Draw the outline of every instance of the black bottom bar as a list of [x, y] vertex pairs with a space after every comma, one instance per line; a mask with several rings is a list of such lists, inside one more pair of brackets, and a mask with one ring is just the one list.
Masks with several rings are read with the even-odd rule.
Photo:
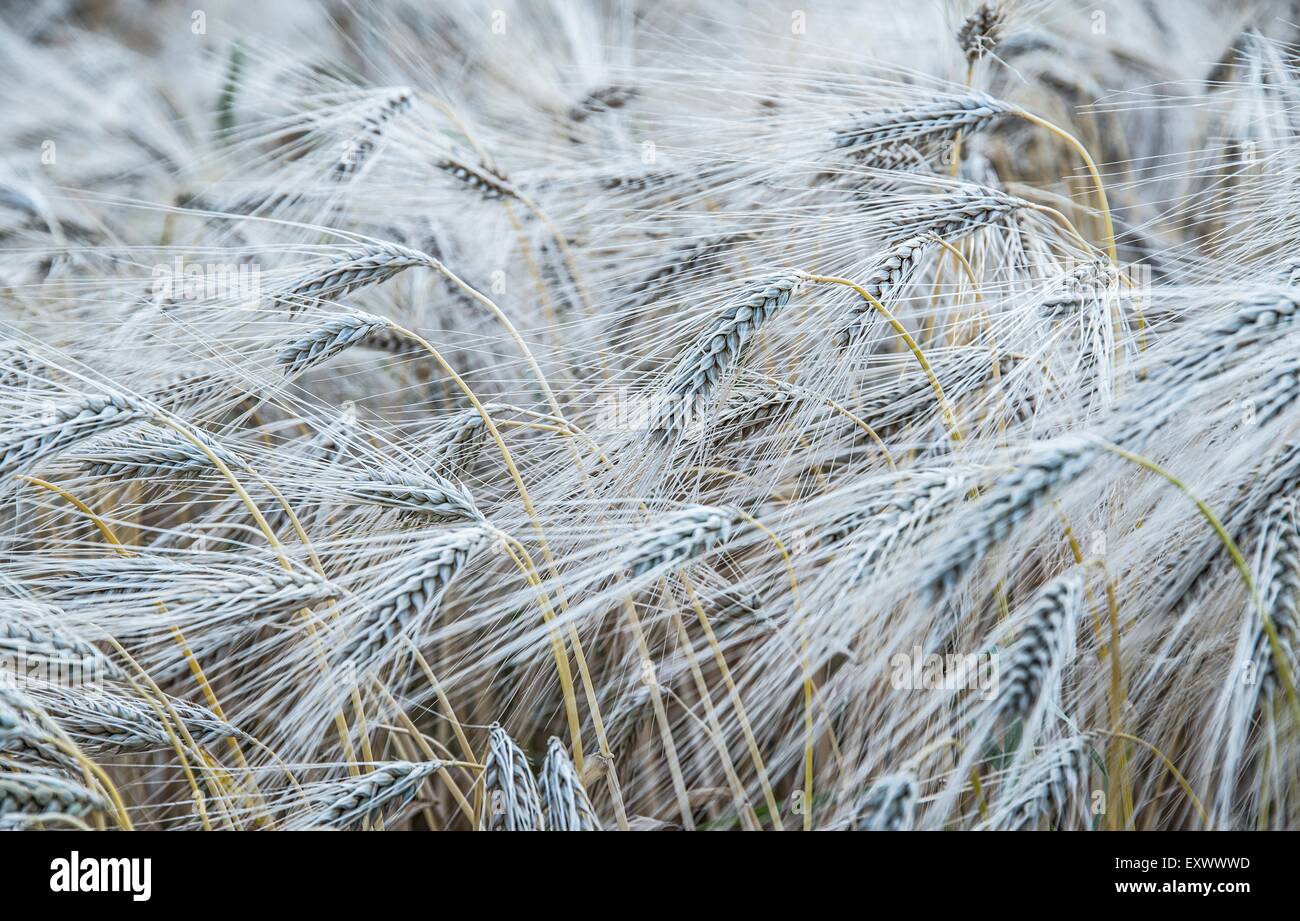
[[571, 836], [561, 842], [526, 835], [300, 834], [199, 835], [50, 833], [0, 835], [0, 863], [7, 902], [110, 904], [129, 912], [194, 905], [241, 912], [254, 899], [260, 911], [375, 906], [388, 899], [440, 898], [475, 891], [528, 900], [540, 905], [569, 893], [590, 907], [596, 891], [610, 885], [609, 899], [640, 893], [673, 905], [676, 897], [715, 891], [723, 904], [748, 897], [802, 900], [855, 890], [860, 898], [874, 894], [904, 896], [1051, 898], [1056, 905], [1199, 898], [1221, 907], [1262, 893], [1276, 898], [1294, 892], [1293, 872], [1277, 839], [1256, 834], [831, 834], [766, 836], [640, 835]]

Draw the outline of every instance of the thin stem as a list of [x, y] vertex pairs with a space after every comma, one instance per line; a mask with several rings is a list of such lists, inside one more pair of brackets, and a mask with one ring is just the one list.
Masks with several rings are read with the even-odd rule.
[[1122, 739], [1141, 744], [1158, 756], [1187, 796], [1200, 816], [1204, 824], [1209, 828], [1210, 822], [1208, 813], [1184, 776], [1169, 757], [1154, 745], [1136, 736], [1121, 732], [1112, 732], [1110, 734]]
[[1113, 224], [1104, 185], [1095, 162], [1085, 146], [1071, 134], [1047, 120], [1021, 109], [1017, 109], [1011, 113], [1049, 131], [1070, 145], [1080, 156], [1089, 172], [1094, 185], [1105, 230], [1108, 256], [1113, 266], [1118, 267], [1117, 251]]
[[813, 282], [841, 285], [853, 290], [879, 312], [904, 341], [922, 368], [938, 401], [953, 440], [959, 442], [962, 438], [955, 414], [929, 362], [921, 349], [904, 325], [875, 297], [859, 284], [848, 279], [832, 276], [809, 275]]
[[779, 807], [773, 791], [765, 764], [758, 747], [758, 743], [727, 661], [709, 620], [688, 576], [683, 571], [679, 577], [707, 640], [734, 708], [769, 811], [773, 830], [784, 831]]
[[1109, 443], [1101, 443], [1105, 449], [1164, 478], [1190, 498], [1213, 529], [1228, 553], [1258, 609], [1264, 629], [1269, 639], [1274, 662], [1296, 716], [1300, 720], [1300, 698], [1298, 698], [1293, 676], [1275, 626], [1263, 604], [1243, 555], [1219, 519], [1206, 503], [1196, 496], [1183, 481], [1151, 459], [1141, 456]]

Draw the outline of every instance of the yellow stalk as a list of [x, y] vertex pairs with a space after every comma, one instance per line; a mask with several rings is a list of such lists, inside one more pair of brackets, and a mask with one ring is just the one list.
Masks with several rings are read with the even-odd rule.
[[810, 275], [810, 279], [815, 282], [840, 285], [851, 289], [870, 304], [876, 311], [880, 313], [903, 340], [915, 357], [923, 370], [937, 399], [953, 440], [960, 441], [962, 437], [958, 427], [955, 414], [929, 362], [921, 349], [904, 325], [875, 297], [868, 292], [860, 285], [848, 279], [832, 276]]

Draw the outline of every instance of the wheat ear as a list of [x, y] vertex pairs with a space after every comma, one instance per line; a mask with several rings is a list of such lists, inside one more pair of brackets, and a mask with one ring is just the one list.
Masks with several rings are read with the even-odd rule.
[[600, 831], [601, 827], [586, 791], [564, 745], [560, 739], [553, 737], [548, 741], [547, 754], [539, 778], [545, 822], [545, 830], [550, 831]]
[[395, 761], [378, 764], [366, 773], [328, 784], [313, 792], [312, 796], [320, 805], [310, 812], [287, 823], [286, 827], [292, 829], [329, 829], [342, 830], [355, 829], [368, 821], [377, 821], [386, 813], [391, 814], [402, 809], [416, 794], [423, 783], [445, 766], [440, 761], [420, 762]]
[[540, 794], [527, 761], [523, 753], [501, 726], [494, 724], [489, 730], [489, 752], [483, 773], [484, 793], [484, 810], [480, 827], [488, 831], [541, 831], [545, 825]]

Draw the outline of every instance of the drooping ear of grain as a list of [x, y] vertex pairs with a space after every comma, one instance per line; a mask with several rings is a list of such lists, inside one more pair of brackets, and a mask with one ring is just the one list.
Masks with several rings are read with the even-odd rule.
[[[53, 721], [86, 752], [99, 753], [156, 751], [171, 747], [171, 738], [156, 709], [147, 701], [133, 696], [119, 688], [72, 693], [65, 689], [51, 688], [35, 695]], [[197, 743], [210, 746], [223, 740], [240, 738], [243, 734], [205, 707], [177, 699], [169, 699], [170, 711], [164, 711], [169, 720], [176, 714]]]
[[68, 772], [75, 776], [81, 769], [79, 763], [62, 747], [48, 723], [49, 715], [39, 711], [35, 705], [16, 700], [13, 692], [0, 692], [0, 763], [34, 765], [41, 768]]
[[7, 598], [4, 603], [11, 605], [10, 619], [0, 621], [0, 653], [5, 653], [31, 661], [44, 661], [49, 663], [68, 661], [84, 663], [91, 669], [111, 677], [119, 677], [121, 672], [118, 666], [107, 658], [99, 648], [64, 629], [52, 620], [62, 614], [56, 609], [50, 609], [47, 616], [37, 619], [20, 619], [19, 613], [25, 606]]
[[277, 363], [283, 367], [286, 376], [295, 377], [314, 365], [318, 364], [365, 340], [373, 334], [387, 329], [390, 324], [385, 319], [367, 314], [356, 313], [329, 319], [311, 332], [289, 344], [277, 357]]
[[892, 238], [901, 242], [911, 237], [934, 236], [951, 244], [956, 240], [981, 228], [993, 226], [1012, 217], [1030, 206], [1027, 201], [1000, 191], [976, 186], [965, 186], [946, 194], [929, 197], [917, 205], [898, 209], [892, 216], [892, 224], [895, 229]]
[[114, 394], [86, 396], [55, 405], [43, 419], [21, 422], [19, 431], [0, 437], [0, 480], [9, 481], [14, 474], [23, 472], [38, 462], [82, 441], [110, 430], [148, 417], [147, 412], [133, 401], [123, 396]]
[[444, 766], [439, 761], [418, 763], [387, 761], [358, 776], [325, 785], [320, 789], [312, 791], [316, 806], [312, 811], [294, 818], [287, 827], [294, 829], [318, 829], [355, 830], [368, 820], [373, 822], [399, 811], [415, 796], [422, 784]]
[[[924, 254], [937, 245], [932, 235], [922, 235], [907, 239], [892, 247], [878, 259], [875, 267], [862, 284], [863, 288], [876, 299], [887, 306], [891, 300], [908, 282]], [[855, 304], [852, 318], [837, 334], [837, 344], [844, 346], [861, 341], [867, 337], [870, 331], [881, 319], [869, 303]]]
[[661, 410], [655, 424], [655, 430], [670, 433], [688, 426], [707, 401], [724, 376], [740, 362], [752, 340], [765, 324], [783, 310], [807, 280], [802, 272], [785, 272], [755, 285], [735, 302], [725, 307], [679, 360], [677, 369], [665, 388]]
[[491, 167], [481, 164], [476, 165], [468, 162], [451, 158], [443, 158], [435, 164], [436, 168], [450, 175], [468, 188], [489, 200], [516, 199], [519, 194], [504, 174]]
[[333, 180], [341, 182], [351, 178], [362, 172], [373, 156], [382, 139], [386, 125], [413, 107], [413, 93], [408, 87], [398, 87], [393, 89], [378, 108], [364, 117], [359, 131], [345, 142], [343, 151], [331, 168], [330, 175]]
[[343, 663], [365, 663], [381, 651], [394, 645], [398, 637], [419, 621], [431, 617], [437, 610], [445, 593], [460, 571], [480, 552], [495, 540], [495, 535], [484, 527], [472, 526], [453, 529], [429, 538], [412, 548], [395, 573], [395, 580], [379, 600], [366, 611], [337, 651], [336, 661]]
[[917, 777], [909, 771], [881, 777], [871, 785], [854, 807], [851, 830], [858, 831], [907, 831], [913, 829], [918, 792]]
[[564, 745], [558, 738], [552, 737], [548, 742], [547, 753], [539, 778], [546, 831], [600, 831], [601, 827], [586, 791]]
[[735, 528], [739, 518], [735, 509], [697, 506], [667, 515], [632, 537], [622, 553], [633, 576], [639, 576], [668, 565], [698, 557], [729, 537]]
[[[167, 429], [134, 432], [98, 439], [78, 447], [71, 455], [90, 476], [118, 479], [191, 476], [214, 471], [211, 459], [192, 442]], [[202, 440], [213, 453], [229, 466], [240, 467], [238, 460], [219, 444], [198, 432], [190, 433]]]
[[1081, 573], [1072, 571], [1050, 583], [1041, 591], [1028, 613], [1024, 628], [1009, 651], [1008, 662], [1002, 674], [998, 705], [1003, 715], [1013, 718], [1023, 716], [1039, 704], [1050, 675], [1063, 667], [1074, 649], [1078, 623], [1082, 605], [1083, 578]]
[[420, 474], [403, 472], [397, 469], [382, 468], [369, 471], [366, 477], [345, 486], [348, 497], [359, 502], [410, 512], [439, 521], [482, 521], [483, 517], [468, 490], [430, 472]]
[[526, 758], [523, 753], [501, 726], [493, 725], [489, 732], [489, 751], [483, 773], [484, 795], [484, 809], [481, 828], [487, 831], [540, 831], [545, 829], [541, 796]]
[[875, 158], [895, 156], [900, 149], [908, 149], [931, 159], [943, 152], [943, 145], [950, 144], [960, 135], [970, 135], [986, 127], [995, 119], [1014, 110], [1013, 106], [982, 93], [973, 93], [965, 96], [937, 98], [925, 104], [891, 108], [865, 114], [836, 129], [833, 142], [837, 148], [852, 154], [868, 165], [886, 168], [885, 161], [877, 162]]
[[109, 808], [104, 799], [73, 780], [53, 773], [36, 770], [24, 770], [15, 772], [0, 772], [0, 819], [8, 819], [14, 816], [66, 815], [80, 817], [96, 812], [105, 812]]
[[1277, 638], [1283, 660], [1293, 682], [1300, 670], [1297, 654], [1297, 639], [1300, 635], [1300, 613], [1297, 609], [1300, 586], [1300, 531], [1297, 527], [1294, 499], [1278, 499], [1266, 510], [1260, 522], [1257, 542], [1260, 561], [1257, 572], [1260, 603], [1249, 603], [1248, 622], [1253, 633], [1250, 663], [1255, 673], [1251, 676], [1265, 711], [1282, 687], [1281, 674], [1272, 641], [1262, 619], [1267, 617]]
[[389, 243], [377, 243], [351, 248], [317, 268], [312, 269], [274, 294], [277, 302], [285, 305], [291, 314], [324, 300], [336, 300], [366, 287], [383, 283], [409, 268], [422, 266], [433, 267], [437, 264], [428, 256], [400, 245]]
[[1086, 739], [1076, 736], [1051, 744], [1030, 762], [1022, 777], [1003, 802], [995, 803], [994, 827], [1004, 830], [1022, 831], [1036, 829], [1045, 818], [1059, 828], [1087, 828], [1079, 817], [1089, 771], [1089, 750]]

